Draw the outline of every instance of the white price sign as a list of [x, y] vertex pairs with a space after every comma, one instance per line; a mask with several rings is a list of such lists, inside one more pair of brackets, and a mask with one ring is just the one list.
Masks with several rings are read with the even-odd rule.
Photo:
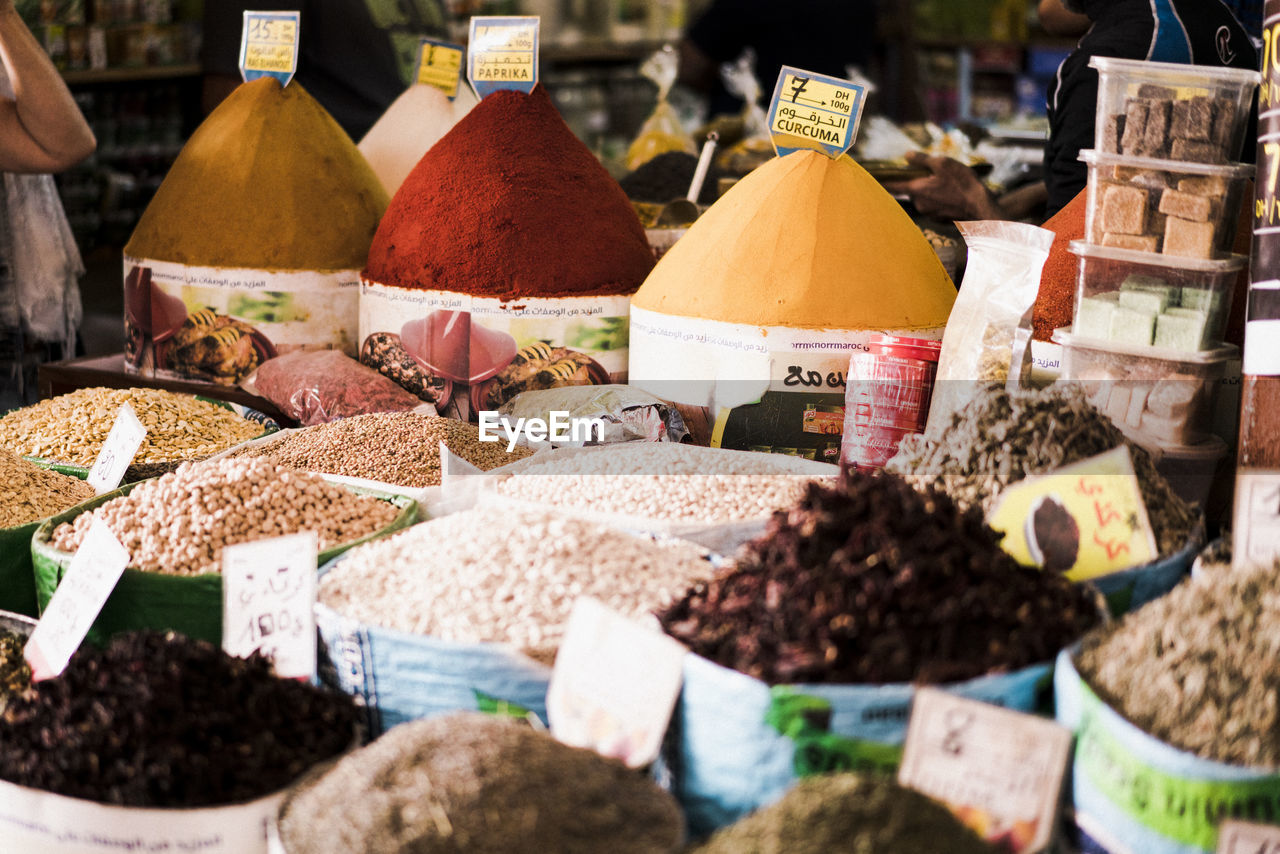
[[64, 670], [70, 658], [83, 641], [94, 621], [117, 583], [129, 561], [129, 553], [103, 520], [95, 519], [80, 547], [73, 557], [63, 578], [24, 648], [24, 656], [32, 668], [33, 679], [40, 680], [57, 676]]
[[287, 678], [310, 679], [316, 670], [316, 628], [314, 610], [316, 590], [318, 539], [315, 532], [309, 532], [230, 546], [224, 548], [222, 569], [224, 593], [223, 626], [223, 649], [229, 654], [244, 658], [257, 651], [272, 660], [277, 675]]
[[643, 767], [656, 759], [681, 686], [685, 647], [655, 629], [648, 629], [614, 612], [589, 596], [576, 599], [556, 660], [547, 695], [547, 709], [552, 735], [566, 744], [594, 749], [601, 754], [622, 760], [631, 768]]
[[1237, 821], [1227, 821], [1220, 826], [1217, 846], [1216, 850], [1217, 854], [1280, 854], [1280, 827], [1259, 825]]
[[116, 419], [87, 477], [87, 481], [99, 495], [116, 489], [146, 436], [146, 430], [129, 404], [125, 403], [121, 407]]

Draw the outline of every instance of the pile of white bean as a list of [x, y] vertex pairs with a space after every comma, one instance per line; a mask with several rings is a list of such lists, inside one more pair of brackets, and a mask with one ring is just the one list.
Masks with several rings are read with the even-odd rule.
[[797, 474], [797, 462], [794, 458], [667, 443], [636, 443], [579, 451], [550, 453], [544, 459], [538, 456], [509, 467], [513, 473], [498, 480], [493, 488], [503, 496], [540, 504], [550, 504], [598, 513], [624, 515], [676, 522], [718, 523], [758, 519], [795, 504], [814, 475]]
[[640, 619], [680, 598], [691, 585], [709, 579], [716, 570], [702, 549], [681, 541], [659, 542], [574, 519], [537, 512], [478, 508], [423, 523], [389, 538], [364, 545], [339, 562], [320, 581], [319, 601], [342, 615], [372, 625], [454, 641], [507, 643], [539, 660], [550, 661], [559, 647], [574, 599], [581, 594], [595, 597], [622, 615]]

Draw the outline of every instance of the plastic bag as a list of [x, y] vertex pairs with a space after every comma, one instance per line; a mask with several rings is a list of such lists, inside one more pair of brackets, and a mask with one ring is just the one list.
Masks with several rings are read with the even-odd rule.
[[968, 246], [968, 260], [963, 282], [945, 329], [927, 431], [932, 435], [949, 423], [953, 413], [964, 406], [974, 389], [991, 383], [1004, 385], [1009, 379], [1019, 329], [1030, 330], [1031, 310], [1039, 289], [1041, 271], [1055, 236], [1051, 231], [1020, 223], [997, 221], [956, 223]]
[[592, 431], [589, 439], [581, 442], [547, 443], [554, 447], [606, 444], [625, 441], [680, 442], [688, 432], [678, 411], [646, 392], [624, 385], [594, 386], [564, 387], [523, 392], [500, 406], [499, 415], [504, 419], [536, 418], [550, 423], [552, 413], [565, 413], [569, 419], [600, 419], [604, 422], [602, 435]]
[[281, 412], [305, 426], [328, 422], [355, 415], [378, 412], [415, 411], [436, 415], [436, 410], [376, 371], [336, 350], [320, 350], [289, 353], [263, 363], [242, 384], [243, 388], [272, 402]]
[[640, 68], [641, 75], [653, 81], [658, 86], [658, 100], [654, 110], [642, 125], [636, 138], [628, 149], [626, 161], [627, 169], [633, 171], [658, 155], [678, 150], [693, 155], [697, 154], [696, 145], [683, 127], [675, 110], [668, 101], [669, 92], [676, 79], [678, 70], [678, 55], [669, 45], [651, 56]]

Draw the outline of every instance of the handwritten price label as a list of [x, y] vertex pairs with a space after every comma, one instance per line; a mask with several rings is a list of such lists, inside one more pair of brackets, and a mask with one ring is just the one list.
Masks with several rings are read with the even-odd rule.
[[1051, 838], [1072, 742], [1072, 731], [1054, 722], [923, 687], [915, 695], [898, 778], [899, 782], [945, 803], [966, 823], [991, 841], [1001, 841], [1018, 853], [1044, 850]]
[[223, 551], [224, 617], [223, 626], [223, 648], [229, 654], [244, 658], [258, 651], [272, 660], [277, 675], [287, 678], [309, 679], [316, 669], [316, 629], [314, 611], [316, 584], [318, 541], [315, 532], [304, 533], [230, 546]]
[[847, 152], [854, 142], [864, 103], [865, 88], [849, 81], [784, 66], [777, 82], [769, 113], [769, 126], [777, 153], [783, 155], [799, 150], [818, 150], [835, 159]]
[[501, 89], [511, 89], [528, 93], [532, 91], [538, 79], [538, 64], [540, 19], [536, 16], [507, 17], [475, 16], [471, 20], [468, 61], [468, 79], [481, 98]]
[[1235, 511], [1233, 530], [1233, 563], [1239, 567], [1270, 562], [1280, 555], [1280, 472], [1250, 470], [1241, 472], [1237, 477]]
[[987, 521], [995, 529], [1005, 533], [1002, 547], [1020, 563], [1066, 574], [1071, 580], [1085, 580], [1147, 563], [1159, 555], [1127, 446], [1123, 446], [1041, 476], [1026, 479], [1007, 490]]
[[26, 645], [24, 655], [32, 669], [33, 679], [40, 680], [57, 676], [64, 670], [71, 656], [79, 647], [128, 564], [129, 554], [103, 520], [95, 519]]
[[146, 436], [146, 430], [129, 404], [125, 403], [121, 407], [116, 419], [86, 479], [99, 495], [116, 489]]
[[442, 91], [452, 100], [457, 96], [465, 51], [461, 46], [446, 42], [423, 38], [420, 44], [417, 69], [414, 76], [417, 83], [432, 86]]
[[243, 79], [247, 82], [266, 76], [274, 77], [284, 86], [288, 85], [296, 71], [299, 46], [300, 12], [276, 12], [245, 11], [239, 65]]

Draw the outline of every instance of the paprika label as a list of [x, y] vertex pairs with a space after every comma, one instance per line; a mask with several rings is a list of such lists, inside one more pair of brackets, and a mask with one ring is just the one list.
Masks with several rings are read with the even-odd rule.
[[421, 38], [417, 66], [413, 79], [419, 84], [430, 85], [444, 92], [450, 100], [454, 99], [458, 92], [464, 54], [464, 48], [455, 44], [428, 38]]
[[818, 150], [835, 160], [852, 148], [865, 100], [865, 87], [837, 78], [805, 71], [788, 66], [783, 66], [776, 85], [768, 117], [770, 132], [777, 152], [780, 156], [801, 150]]
[[507, 89], [528, 93], [532, 91], [538, 79], [538, 64], [540, 19], [536, 16], [507, 17], [489, 16], [474, 16], [471, 20], [468, 61], [468, 78], [479, 96], [483, 98], [496, 91]]
[[300, 13], [296, 11], [284, 12], [262, 12], [245, 10], [239, 64], [242, 77], [245, 83], [266, 76], [276, 77], [282, 87], [288, 85], [296, 71], [299, 46]]

